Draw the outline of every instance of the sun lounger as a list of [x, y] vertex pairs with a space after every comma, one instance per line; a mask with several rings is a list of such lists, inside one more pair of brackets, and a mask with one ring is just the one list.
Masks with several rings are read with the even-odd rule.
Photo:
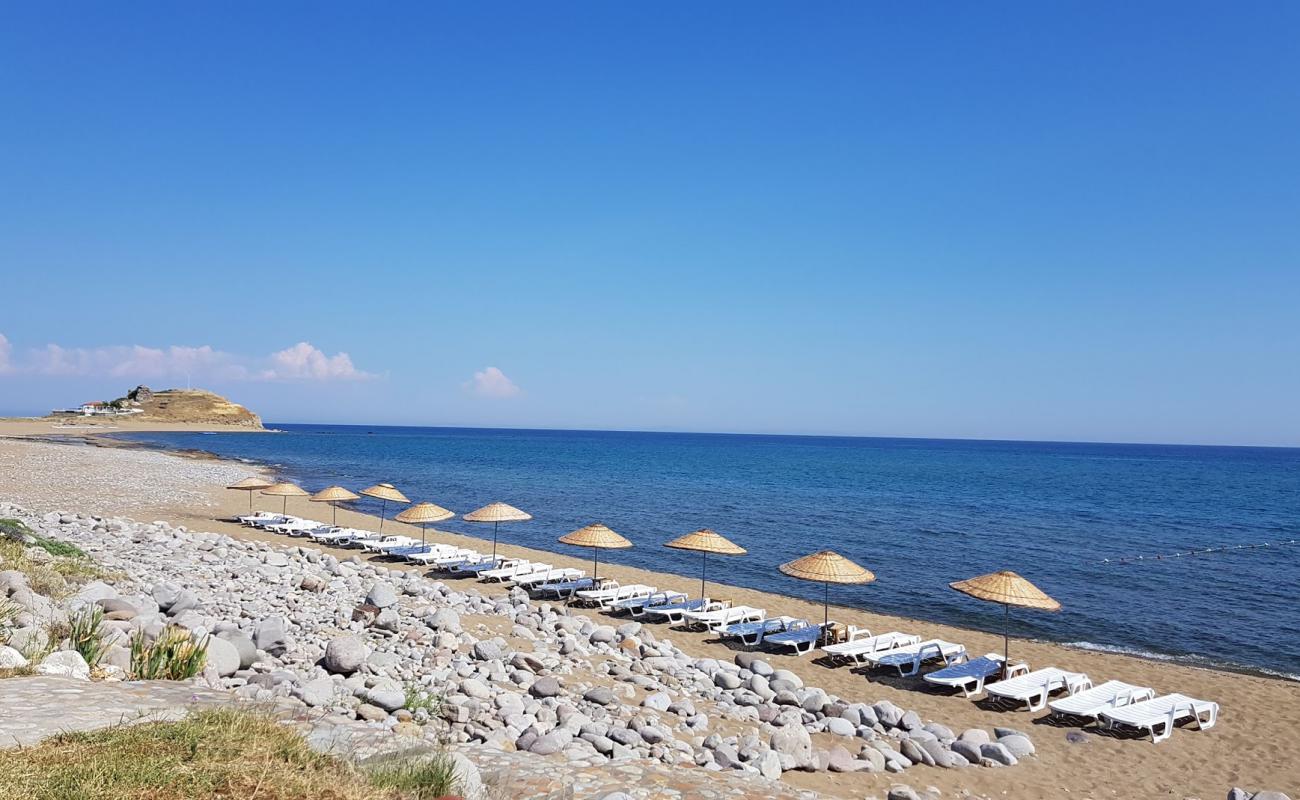
[[642, 607], [641, 612], [658, 618], [673, 624], [680, 622], [685, 613], [693, 611], [700, 611], [710, 607], [710, 600], [706, 597], [693, 600], [684, 599], [678, 602], [652, 606], [647, 605]]
[[552, 565], [524, 560], [518, 560], [511, 564], [511, 560], [506, 560], [500, 567], [480, 573], [480, 580], [487, 581], [506, 581], [537, 572], [543, 572], [551, 569]]
[[715, 608], [707, 608], [697, 611], [683, 612], [682, 617], [682, 625], [687, 628], [701, 627], [707, 630], [717, 630], [731, 624], [762, 620], [766, 615], [766, 610], [750, 606], [741, 605], [732, 607], [728, 606], [722, 606]]
[[454, 569], [455, 574], [479, 575], [489, 570], [494, 569], [502, 562], [499, 558], [494, 558], [490, 556], [476, 563], [467, 563], [459, 565]]
[[1116, 680], [1111, 680], [1104, 683], [1057, 700], [1052, 701], [1048, 705], [1053, 715], [1096, 719], [1102, 712], [1153, 699], [1155, 695], [1154, 689], [1129, 684]]
[[921, 641], [919, 636], [894, 631], [873, 636], [865, 629], [859, 629], [850, 635], [849, 641], [826, 645], [821, 648], [833, 660], [853, 661], [862, 664], [866, 657], [876, 653], [887, 652], [902, 647], [917, 644]]
[[801, 619], [789, 624], [784, 631], [766, 636], [763, 640], [765, 644], [792, 648], [798, 656], [810, 652], [823, 637], [823, 626]]
[[255, 512], [257, 513], [246, 515], [241, 515], [235, 518], [242, 524], [248, 526], [254, 526], [266, 522], [283, 522], [288, 520], [287, 516], [278, 513], [262, 512]]
[[1064, 690], [1071, 695], [1091, 687], [1092, 683], [1086, 674], [1068, 672], [1054, 667], [1041, 669], [984, 686], [990, 697], [1024, 703], [1029, 711], [1040, 711], [1046, 707], [1049, 695], [1055, 691]]
[[777, 617], [745, 622], [734, 623], [715, 630], [724, 638], [730, 637], [739, 638], [742, 644], [749, 646], [755, 646], [761, 644], [765, 636], [781, 632], [785, 630], [791, 625], [802, 620], [788, 616]]
[[546, 582], [534, 585], [529, 588], [529, 592], [544, 596], [553, 594], [560, 599], [571, 598], [577, 590], [596, 588], [596, 580], [590, 577], [578, 577], [566, 580]]
[[599, 601], [598, 605], [602, 611], [609, 612], [617, 610], [616, 605], [628, 600], [647, 599], [659, 591], [656, 587], [640, 584], [621, 587], [617, 596]]
[[1099, 717], [1108, 728], [1123, 727], [1135, 728], [1149, 734], [1154, 744], [1169, 738], [1178, 722], [1188, 719], [1193, 720], [1198, 730], [1212, 728], [1217, 721], [1219, 707], [1217, 703], [1199, 700], [1180, 694], [1170, 694], [1100, 712]]
[[863, 656], [862, 660], [874, 667], [895, 667], [903, 677], [916, 675], [923, 664], [933, 660], [942, 660], [947, 665], [966, 659], [966, 651], [964, 646], [938, 639], [930, 639], [910, 645], [901, 646], [885, 652], [878, 652]]
[[363, 549], [370, 552], [383, 553], [401, 548], [420, 544], [419, 541], [411, 537], [395, 535], [388, 537], [384, 537], [386, 540], [366, 542], [362, 544]]
[[464, 557], [472, 551], [444, 544], [429, 545], [423, 552], [415, 552], [405, 557], [407, 561], [422, 565], [430, 565], [436, 562], [443, 561], [451, 557]]
[[575, 599], [584, 603], [591, 603], [602, 607], [615, 602], [637, 596], [653, 594], [657, 588], [643, 584], [631, 584], [624, 586], [615, 581], [610, 581], [601, 587], [577, 592]]
[[[986, 680], [992, 678], [999, 679], [1003, 677], [1004, 662], [1002, 656], [995, 654], [989, 654], [982, 657], [951, 665], [923, 676], [926, 682], [942, 687], [960, 689], [967, 698], [975, 697], [983, 692]], [[1010, 665], [1005, 678], [1028, 673], [1028, 665], [1021, 663]]]
[[514, 584], [526, 589], [531, 586], [548, 582], [556, 582], [578, 578], [583, 576], [582, 571], [574, 568], [555, 568], [540, 572], [531, 573], [514, 579]]
[[613, 612], [628, 610], [632, 616], [637, 617], [644, 615], [646, 608], [651, 607], [668, 605], [685, 601], [688, 596], [683, 593], [668, 591], [654, 592], [645, 597], [635, 597], [622, 600], [612, 604], [609, 610]]

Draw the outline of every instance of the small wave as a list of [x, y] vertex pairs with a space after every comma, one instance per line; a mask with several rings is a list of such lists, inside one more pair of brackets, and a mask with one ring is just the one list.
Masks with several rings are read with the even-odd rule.
[[1150, 660], [1185, 664], [1213, 669], [1227, 670], [1249, 674], [1260, 675], [1292, 681], [1300, 682], [1300, 674], [1290, 673], [1262, 667], [1219, 661], [1206, 657], [1192, 654], [1176, 655], [1114, 645], [1101, 644], [1087, 641], [1065, 642], [1062, 646], [1083, 650], [1132, 656]]

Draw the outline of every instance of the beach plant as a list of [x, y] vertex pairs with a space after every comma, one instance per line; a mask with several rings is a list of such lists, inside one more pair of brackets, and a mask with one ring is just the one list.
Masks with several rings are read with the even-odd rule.
[[436, 718], [440, 715], [443, 704], [443, 696], [433, 693], [419, 683], [409, 682], [404, 686], [405, 696], [404, 708], [410, 711], [415, 712], [422, 710], [426, 712], [430, 718]]
[[206, 664], [208, 637], [198, 640], [186, 629], [170, 624], [151, 643], [144, 635], [138, 635], [132, 640], [129, 676], [134, 680], [186, 680], [200, 673]]
[[25, 524], [17, 519], [0, 519], [0, 532], [7, 538], [20, 544], [39, 547], [56, 558], [65, 558], [88, 559], [88, 555], [78, 547], [70, 543], [38, 535], [31, 531]]
[[72, 648], [81, 654], [89, 667], [95, 668], [106, 654], [109, 648], [109, 643], [104, 635], [103, 628], [104, 613], [103, 608], [96, 604], [88, 604], [71, 617], [69, 625], [68, 639]]
[[388, 790], [410, 800], [432, 800], [457, 793], [460, 782], [455, 762], [446, 751], [438, 751], [432, 754], [422, 755], [413, 757], [400, 755], [366, 766], [366, 774], [371, 784], [380, 789]]

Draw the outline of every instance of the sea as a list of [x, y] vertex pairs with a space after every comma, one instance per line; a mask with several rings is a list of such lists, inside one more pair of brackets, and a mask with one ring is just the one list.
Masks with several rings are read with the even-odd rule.
[[[1300, 681], [1300, 449], [843, 437], [276, 424], [277, 434], [131, 433], [122, 437], [165, 449], [196, 449], [269, 467], [312, 491], [337, 483], [354, 490], [379, 482], [391, 482], [414, 501], [431, 501], [462, 514], [499, 499], [530, 512], [535, 520], [501, 527], [503, 540], [540, 549], [586, 554], [556, 542], [557, 537], [592, 522], [604, 522], [634, 543], [634, 548], [602, 552], [602, 560], [680, 574], [684, 590], [700, 575], [700, 555], [662, 547], [668, 540], [700, 528], [712, 528], [749, 550], [745, 556], [710, 558], [710, 580], [820, 601], [824, 587], [785, 577], [777, 565], [820, 549], [833, 549], [875, 572], [873, 584], [831, 587], [831, 603], [954, 625], [1001, 632], [1004, 610], [950, 590], [950, 582], [1001, 569], [1015, 570], [1061, 602], [1059, 613], [1013, 609], [1010, 621], [1012, 635]], [[438, 526], [482, 537], [486, 527], [451, 520]], [[366, 499], [354, 505], [377, 514], [380, 503]]]

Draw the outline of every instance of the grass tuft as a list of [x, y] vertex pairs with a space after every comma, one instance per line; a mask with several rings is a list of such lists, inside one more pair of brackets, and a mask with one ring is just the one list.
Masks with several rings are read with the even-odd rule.
[[153, 642], [147, 642], [143, 635], [137, 635], [132, 641], [130, 657], [130, 676], [132, 680], [187, 680], [201, 672], [206, 662], [207, 640], [197, 641], [190, 632], [178, 626], [168, 625]]
[[444, 755], [428, 761], [395, 760], [373, 770], [360, 770], [340, 760], [313, 752], [298, 732], [267, 715], [243, 709], [223, 708], [198, 710], [178, 722], [146, 722], [89, 733], [64, 734], [27, 749], [9, 752], [0, 761], [0, 796], [38, 800], [120, 800], [127, 797], [154, 800], [215, 800], [219, 798], [255, 798], [259, 800], [430, 800], [455, 789], [453, 761]]
[[109, 643], [103, 633], [104, 611], [98, 604], [88, 604], [75, 614], [69, 621], [68, 639], [72, 648], [80, 653], [91, 669], [95, 668], [106, 654], [109, 648]]

